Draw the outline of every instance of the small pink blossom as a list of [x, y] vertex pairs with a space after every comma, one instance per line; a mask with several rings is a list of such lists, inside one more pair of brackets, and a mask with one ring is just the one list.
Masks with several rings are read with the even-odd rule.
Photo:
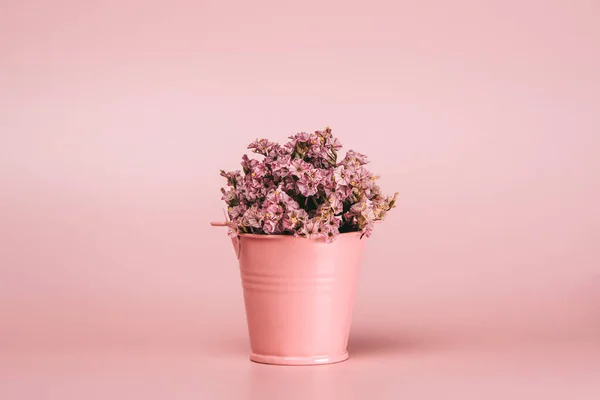
[[298, 228], [303, 225], [307, 221], [308, 215], [305, 210], [301, 209], [297, 209], [289, 212], [286, 216], [283, 221], [283, 225], [284, 229], [290, 230], [294, 230]]
[[327, 226], [329, 230], [333, 230], [337, 231], [342, 222], [342, 217], [340, 216], [330, 215], [325, 221], [325, 225]]
[[318, 190], [318, 185], [314, 180], [310, 178], [306, 175], [305, 175], [297, 181], [297, 185], [300, 193], [304, 196], [307, 197], [312, 196], [316, 194]]
[[352, 150], [348, 150], [347, 154], [342, 162], [342, 164], [347, 165], [363, 165], [368, 163], [367, 157], [364, 155], [360, 153], [356, 152]]
[[230, 221], [228, 224], [228, 236], [233, 237], [237, 237], [239, 234], [239, 230], [238, 226], [236, 222]]
[[342, 213], [343, 211], [343, 203], [340, 199], [335, 196], [331, 196], [328, 201], [329, 201], [331, 209], [332, 209], [334, 214], [337, 215]]
[[301, 132], [289, 137], [289, 139], [291, 139], [287, 144], [288, 147], [292, 147], [296, 145], [299, 142], [309, 142], [311, 139], [311, 135], [307, 133], [303, 132]]
[[259, 162], [255, 159], [250, 159], [245, 153], [242, 157], [242, 163], [241, 161], [242, 168], [245, 174], [247, 174], [251, 172]]
[[266, 156], [269, 155], [270, 151], [274, 146], [276, 144], [266, 139], [262, 138], [256, 140], [250, 144], [247, 148], [253, 150], [253, 152]]
[[312, 219], [310, 219], [305, 222], [305, 223], [298, 232], [299, 236], [310, 238], [314, 229], [315, 224], [316, 220]]
[[283, 178], [282, 183], [282, 188], [285, 192], [289, 193], [292, 192], [296, 195], [299, 193], [297, 189], [296, 183], [293, 178], [288, 176], [288, 177]]
[[279, 221], [283, 216], [284, 210], [282, 206], [278, 204], [274, 203], [272, 203], [266, 208], [266, 212], [265, 216], [275, 221]]
[[314, 181], [312, 182], [318, 183], [323, 179], [324, 175], [322, 170], [321, 169], [312, 167], [313, 168], [310, 168], [304, 172], [304, 177], [308, 178], [308, 179]]
[[288, 169], [291, 174], [299, 178], [303, 177], [305, 173], [306, 173], [313, 168], [313, 166], [303, 160], [299, 159], [296, 159], [290, 162]]
[[347, 200], [351, 196], [352, 192], [352, 188], [349, 186], [338, 186], [336, 189], [335, 196], [339, 201], [343, 202]]
[[335, 182], [339, 185], [344, 186], [348, 184], [346, 168], [342, 165], [339, 166], [334, 169], [334, 174]]
[[312, 225], [312, 229], [310, 232], [309, 237], [315, 239], [320, 238], [325, 236], [327, 228], [326, 227], [321, 220], [316, 220]]
[[233, 202], [235, 198], [236, 200], [235, 190], [231, 189], [227, 190], [223, 188], [221, 188], [222, 195], [221, 200], [225, 201], [229, 206]]
[[270, 172], [268, 167], [266, 163], [263, 161], [264, 162], [257, 163], [255, 167], [252, 169], [251, 173], [253, 177], [263, 177], [269, 173]]
[[272, 234], [276, 233], [278, 222], [271, 219], [267, 219], [269, 220], [265, 220], [264, 224], [263, 229], [266, 234]]
[[339, 235], [340, 234], [338, 229], [337, 228], [335, 229], [328, 229], [325, 234], [325, 242], [327, 243], [331, 243], [336, 240]]
[[327, 145], [332, 147], [334, 150], [339, 151], [342, 147], [342, 145], [340, 141], [336, 138], [333, 138], [333, 137], [329, 139], [329, 143], [327, 143]]
[[244, 225], [253, 228], [261, 228], [264, 218], [264, 211], [259, 208], [257, 204], [255, 204], [247, 210], [243, 215], [241, 219]]
[[224, 170], [221, 170], [220, 173], [221, 176], [225, 177], [227, 181], [227, 185], [231, 187], [236, 188], [241, 181], [242, 181], [242, 176], [240, 172], [240, 171], [225, 172]]
[[238, 205], [233, 207], [229, 207], [229, 210], [228, 208], [230, 218], [236, 220], [244, 215], [247, 210], [247, 208], [245, 204], [240, 204]]
[[271, 170], [274, 174], [275, 175], [283, 178], [287, 176], [288, 174], [287, 173], [291, 162], [291, 158], [289, 155], [285, 155], [280, 157], [276, 160], [271, 163]]
[[373, 231], [374, 225], [372, 222], [367, 224], [362, 228], [361, 233], [362, 233], [361, 237], [363, 236], [370, 237]]

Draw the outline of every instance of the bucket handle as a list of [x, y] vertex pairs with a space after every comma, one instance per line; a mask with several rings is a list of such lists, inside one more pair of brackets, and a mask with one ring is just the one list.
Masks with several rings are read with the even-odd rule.
[[[237, 259], [239, 260], [241, 251], [241, 242], [239, 238], [240, 237], [235, 237], [231, 239], [233, 244]], [[211, 226], [220, 227], [227, 227], [229, 223], [225, 222], [219, 222], [214, 221], [210, 222]]]

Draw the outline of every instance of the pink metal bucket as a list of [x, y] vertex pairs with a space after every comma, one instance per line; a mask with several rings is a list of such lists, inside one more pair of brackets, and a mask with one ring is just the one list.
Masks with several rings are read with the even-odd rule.
[[314, 240], [283, 235], [242, 235], [232, 241], [239, 260], [251, 349], [250, 359], [255, 362], [283, 365], [315, 365], [339, 362], [348, 359], [347, 344], [357, 281], [365, 240], [361, 240], [359, 232], [343, 233], [332, 243], [326, 243], [321, 239]]

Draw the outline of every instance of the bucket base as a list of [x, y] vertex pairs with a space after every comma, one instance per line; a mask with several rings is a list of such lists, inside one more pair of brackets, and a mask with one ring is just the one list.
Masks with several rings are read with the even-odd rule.
[[295, 366], [304, 365], [317, 365], [337, 363], [348, 359], [348, 352], [342, 353], [344, 354], [333, 356], [324, 356], [302, 357], [269, 356], [252, 353], [250, 355], [250, 360], [259, 363], [277, 365], [297, 365]]

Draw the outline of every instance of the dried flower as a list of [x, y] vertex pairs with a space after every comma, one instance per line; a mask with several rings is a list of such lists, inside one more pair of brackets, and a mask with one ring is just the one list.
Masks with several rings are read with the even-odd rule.
[[271, 142], [266, 139], [262, 138], [256, 140], [250, 144], [249, 144], [247, 148], [258, 154], [265, 155], [263, 156], [268, 156], [273, 148], [274, 148], [275, 143]]
[[293, 159], [295, 160], [291, 161], [288, 167], [289, 172], [293, 175], [299, 178], [303, 177], [305, 173], [307, 173], [313, 166], [310, 164], [301, 159]]
[[388, 211], [395, 207], [397, 193], [392, 196], [383, 196], [379, 187], [374, 181], [379, 177], [372, 174], [363, 166], [368, 163], [366, 155], [350, 150], [339, 163], [337, 153], [341, 148], [341, 142], [332, 135], [330, 127], [310, 134], [303, 132], [289, 137], [289, 141], [282, 146], [266, 139], [257, 139], [247, 147], [265, 158], [261, 160], [251, 159], [246, 155], [242, 155], [242, 171], [220, 172], [227, 182], [227, 188], [221, 188], [222, 198], [226, 203], [230, 220], [228, 232], [231, 237], [246, 233], [257, 234], [285, 234], [314, 239], [322, 238], [328, 243], [334, 241], [341, 232], [361, 231], [361, 237], [371, 235], [375, 221], [383, 220]]
[[312, 179], [305, 173], [297, 182], [298, 189], [301, 194], [306, 197], [312, 196], [316, 194], [318, 190], [318, 183], [316, 180]]

